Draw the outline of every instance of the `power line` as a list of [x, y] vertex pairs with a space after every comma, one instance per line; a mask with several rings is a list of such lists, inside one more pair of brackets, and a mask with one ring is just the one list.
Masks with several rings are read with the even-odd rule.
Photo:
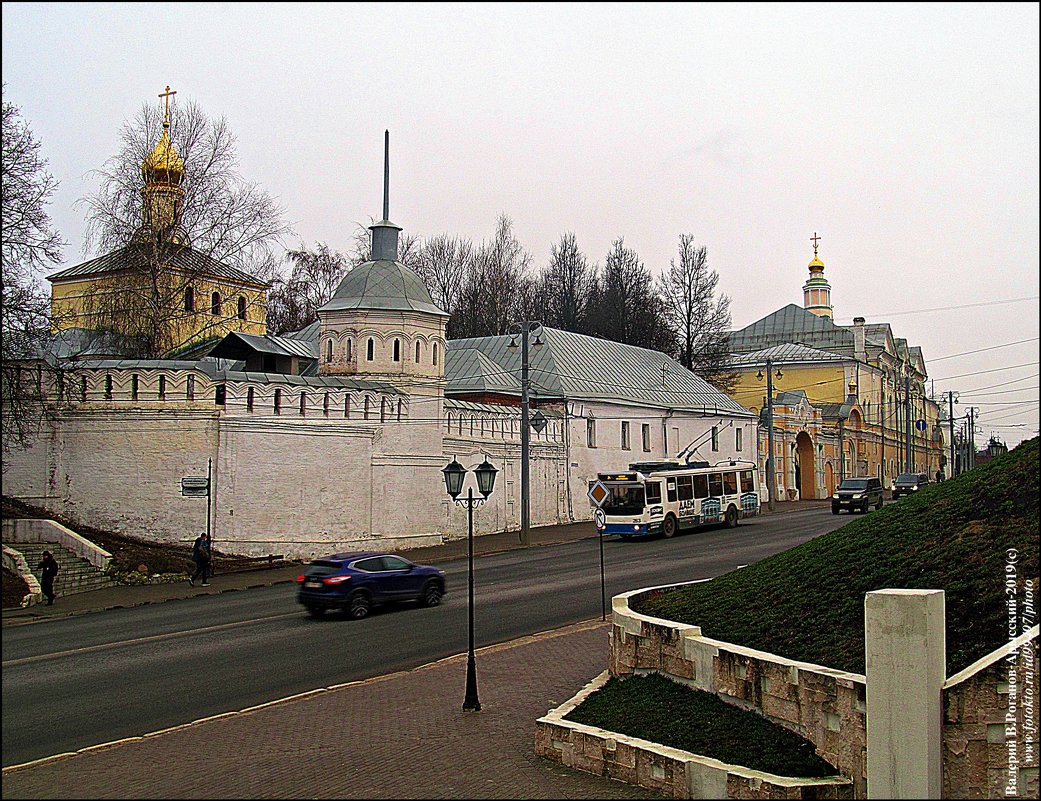
[[980, 371], [934, 379], [938, 381], [944, 381], [959, 378], [995, 372], [999, 372], [1005, 370], [1015, 369], [1028, 366], [1035, 366], [1040, 363], [1037, 361], [1032, 362]]
[[968, 308], [982, 307], [1022, 302], [1039, 300], [1039, 296], [1031, 296], [1027, 297], [992, 301], [943, 307], [892, 312], [873, 313], [861, 316], [880, 317], [888, 317], [931, 312], [963, 309]]
[[1034, 341], [1038, 341], [1039, 337], [1034, 337], [1026, 339], [971, 351], [940, 357], [930, 359], [929, 362], [935, 362], [952, 358], [1003, 348]]

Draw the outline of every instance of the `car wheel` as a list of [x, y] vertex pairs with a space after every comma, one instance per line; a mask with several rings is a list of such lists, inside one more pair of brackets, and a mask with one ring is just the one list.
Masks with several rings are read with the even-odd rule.
[[362, 592], [359, 592], [351, 597], [347, 609], [349, 616], [354, 619], [361, 619], [367, 616], [371, 609], [371, 601], [368, 595]]
[[833, 515], [838, 515], [839, 513], [839, 509], [833, 506], [831, 510]]
[[884, 498], [880, 497], [876, 506], [876, 511], [881, 510], [884, 504]]
[[663, 526], [662, 533], [665, 538], [671, 538], [675, 536], [677, 529], [676, 517], [670, 515], [666, 517]]
[[728, 508], [725, 517], [725, 523], [727, 528], [735, 528], [738, 524], [738, 518], [736, 509], [732, 506]]
[[421, 601], [424, 606], [431, 607], [435, 607], [440, 604], [443, 594], [441, 587], [436, 581], [430, 581], [424, 587], [421, 597]]
[[323, 607], [314, 605], [306, 605], [307, 612], [313, 617], [319, 618], [323, 616], [325, 610]]

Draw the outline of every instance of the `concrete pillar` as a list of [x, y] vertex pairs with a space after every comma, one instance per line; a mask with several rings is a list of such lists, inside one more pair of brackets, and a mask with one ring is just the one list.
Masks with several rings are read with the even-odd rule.
[[936, 799], [942, 796], [942, 688], [945, 678], [945, 604], [943, 590], [885, 589], [866, 593], [865, 603], [866, 709], [867, 741], [867, 790], [869, 799]]

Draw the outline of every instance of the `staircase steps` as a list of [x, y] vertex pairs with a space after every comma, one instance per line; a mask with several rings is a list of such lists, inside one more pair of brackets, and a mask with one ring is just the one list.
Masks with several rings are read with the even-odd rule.
[[42, 574], [38, 567], [44, 550], [49, 550], [59, 565], [59, 571], [54, 584], [55, 593], [58, 597], [115, 586], [115, 582], [92, 564], [57, 543], [34, 543], [14, 542], [5, 544], [22, 553], [32, 573], [40, 581]]

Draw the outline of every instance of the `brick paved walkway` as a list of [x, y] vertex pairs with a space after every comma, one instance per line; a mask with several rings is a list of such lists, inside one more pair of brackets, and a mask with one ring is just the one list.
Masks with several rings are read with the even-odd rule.
[[648, 791], [567, 769], [534, 755], [534, 720], [572, 695], [608, 665], [607, 624], [593, 621], [479, 650], [476, 663], [482, 712], [465, 714], [461, 708], [465, 686], [466, 655], [412, 670], [324, 691], [309, 696], [6, 772], [3, 778], [2, 798], [606, 798], [659, 798]]

